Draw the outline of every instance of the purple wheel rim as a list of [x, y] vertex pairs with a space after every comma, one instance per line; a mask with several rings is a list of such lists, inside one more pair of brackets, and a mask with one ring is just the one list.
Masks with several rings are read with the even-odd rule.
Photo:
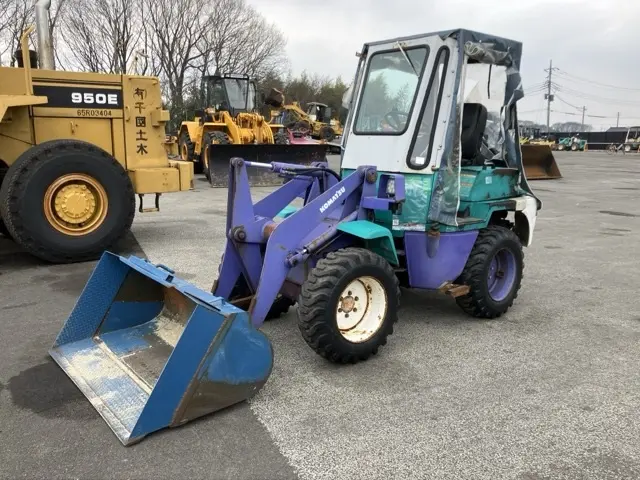
[[489, 294], [493, 300], [499, 302], [505, 299], [511, 291], [515, 282], [516, 276], [516, 260], [514, 255], [510, 250], [502, 249], [495, 254], [489, 266], [488, 277], [487, 276]]

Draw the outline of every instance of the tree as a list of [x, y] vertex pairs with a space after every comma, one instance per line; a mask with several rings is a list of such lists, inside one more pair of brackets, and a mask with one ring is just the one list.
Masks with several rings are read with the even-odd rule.
[[62, 27], [71, 62], [77, 67], [82, 70], [94, 72], [122, 74], [127, 72], [128, 65], [133, 56], [135, 47], [142, 35], [139, 13], [142, 4], [142, 0], [68, 0], [70, 9], [75, 12], [83, 12], [83, 15], [68, 15], [62, 19]]
[[564, 133], [568, 133], [584, 131], [588, 132], [592, 130], [592, 126], [586, 124], [584, 125], [578, 122], [563, 122], [559, 123], [556, 123], [551, 126], [551, 130], [557, 132]]
[[[3, 58], [8, 56], [9, 59], [7, 63], [11, 66], [15, 66], [16, 62], [14, 54], [20, 47], [20, 39], [25, 29], [31, 25], [35, 25], [35, 7], [31, 0], [0, 0], [0, 11], [7, 13], [0, 20], [0, 65], [4, 63]], [[49, 24], [55, 55], [56, 51], [57, 35], [58, 31], [57, 27], [65, 11], [66, 0], [59, 0], [52, 5], [49, 14]], [[35, 31], [30, 35], [30, 45], [32, 49], [35, 44]]]

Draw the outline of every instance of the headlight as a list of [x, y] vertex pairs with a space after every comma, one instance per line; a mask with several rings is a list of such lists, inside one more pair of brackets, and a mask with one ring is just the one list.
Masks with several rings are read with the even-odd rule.
[[393, 177], [389, 178], [386, 187], [386, 192], [388, 196], [394, 196], [395, 194], [395, 179], [396, 178]]

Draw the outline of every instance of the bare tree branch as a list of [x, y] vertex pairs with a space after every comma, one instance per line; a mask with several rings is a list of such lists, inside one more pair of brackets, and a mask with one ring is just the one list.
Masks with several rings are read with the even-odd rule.
[[137, 7], [141, 5], [142, 0], [67, 0], [67, 8], [75, 14], [62, 16], [61, 27], [64, 33], [64, 45], [69, 52], [70, 59], [77, 68], [87, 71], [107, 73], [126, 73], [128, 64], [133, 57], [136, 44], [142, 34], [137, 13]]

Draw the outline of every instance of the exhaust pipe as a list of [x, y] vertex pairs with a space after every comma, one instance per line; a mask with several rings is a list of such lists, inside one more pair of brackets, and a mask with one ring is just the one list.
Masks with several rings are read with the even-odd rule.
[[37, 0], [35, 4], [35, 10], [37, 34], [38, 55], [40, 60], [40, 69], [55, 70], [55, 66], [53, 52], [52, 38], [49, 26], [49, 11], [51, 4], [51, 0]]

